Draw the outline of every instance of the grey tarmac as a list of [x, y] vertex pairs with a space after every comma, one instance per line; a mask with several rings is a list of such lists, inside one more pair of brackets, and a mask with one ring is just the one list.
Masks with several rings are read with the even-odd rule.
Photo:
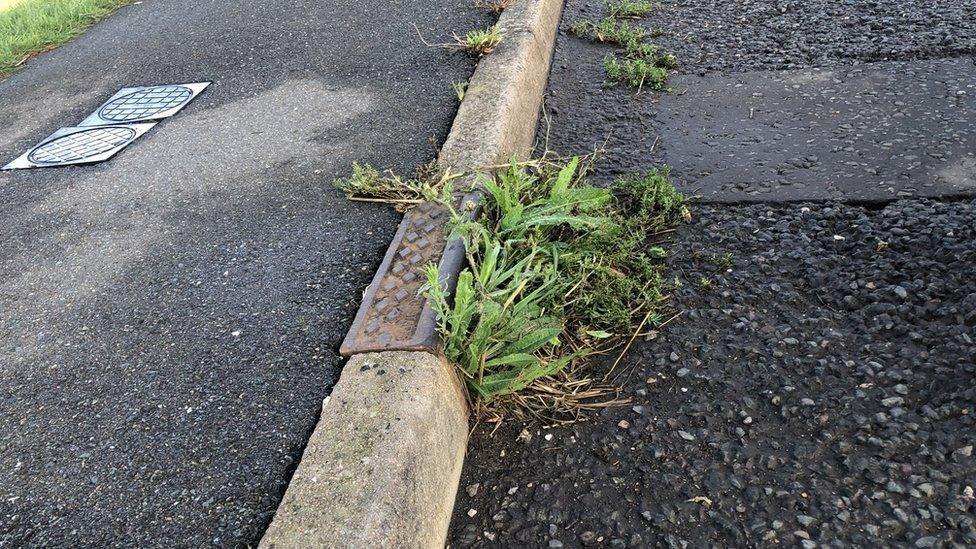
[[324, 2], [146, 0], [124, 8], [65, 47], [32, 59], [21, 71], [0, 83], [0, 159], [10, 160], [59, 127], [76, 124], [122, 86], [212, 81], [213, 85], [178, 115], [165, 121], [109, 162], [88, 167], [3, 172], [0, 182], [0, 546], [224, 546], [256, 544], [269, 523], [342, 364], [337, 350], [361, 297], [397, 225], [398, 215], [384, 206], [350, 203], [330, 185], [357, 160], [406, 173], [433, 159], [458, 107], [450, 83], [468, 78], [476, 61], [460, 53], [422, 45], [412, 23], [431, 40], [490, 24], [491, 16], [460, 0], [417, 2], [367, 0]]

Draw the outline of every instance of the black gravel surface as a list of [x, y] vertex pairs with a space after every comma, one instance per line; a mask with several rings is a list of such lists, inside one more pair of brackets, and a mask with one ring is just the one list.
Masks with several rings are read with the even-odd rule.
[[553, 111], [550, 147], [561, 152], [606, 147], [605, 161], [598, 167], [598, 179], [605, 182], [623, 174], [647, 169], [659, 163], [671, 166], [679, 189], [713, 201], [758, 201], [819, 199], [876, 201], [915, 196], [965, 195], [976, 190], [976, 67], [970, 58], [913, 62], [893, 62], [832, 69], [813, 69], [676, 77], [671, 82], [682, 93], [633, 97], [631, 90], [603, 89], [593, 71], [565, 63], [566, 71], [554, 71], [548, 106]]
[[[662, 0], [662, 8], [641, 21], [642, 26], [664, 29], [665, 35], [655, 41], [676, 53], [685, 70], [690, 72], [771, 70], [892, 60], [913, 60], [951, 57], [976, 53], [976, 0], [774, 0]], [[601, 0], [569, 0], [565, 14], [568, 23], [583, 18], [596, 20], [605, 14]]]
[[[682, 230], [673, 245], [672, 267], [682, 286], [675, 291], [675, 304], [685, 312], [655, 340], [639, 342], [622, 365], [629, 405], [600, 412], [591, 422], [550, 429], [509, 423], [492, 438], [481, 428], [472, 439], [452, 526], [452, 546], [546, 547], [579, 546], [639, 547], [644, 546], [963, 547], [976, 545], [976, 455], [976, 290], [972, 285], [976, 264], [976, 200], [947, 202], [902, 200], [876, 210], [836, 203], [698, 207], [696, 222]], [[524, 427], [532, 436], [529, 442], [517, 440]]]
[[[976, 190], [976, 134], [971, 121], [976, 117], [976, 66], [972, 57], [850, 65], [841, 59], [800, 70], [732, 72], [724, 64], [762, 40], [762, 32], [740, 32], [723, 8], [710, 2], [666, 2], [659, 14], [638, 22], [648, 27], [658, 18], [663, 26], [691, 24], [709, 35], [705, 62], [678, 48], [682, 72], [670, 80], [674, 92], [665, 94], [606, 86], [602, 59], [614, 49], [566, 34], [564, 30], [582, 14], [603, 9], [598, 0], [570, 0], [557, 45], [546, 103], [551, 125], [540, 128], [539, 137], [553, 150], [569, 154], [604, 147], [607, 153], [595, 176], [604, 183], [621, 174], [647, 169], [661, 163], [671, 165], [679, 188], [710, 200], [745, 201], [825, 199], [876, 201], [915, 196], [965, 195]], [[844, 23], [847, 12], [859, 6], [864, 18], [879, 10], [877, 3], [893, 10], [900, 2], [863, 2], [831, 3], [836, 9], [810, 2], [811, 13], [832, 14], [836, 25], [790, 27], [789, 37], [816, 36], [850, 46], [830, 30]], [[974, 19], [933, 19], [932, 27], [950, 29], [954, 36], [976, 36]], [[865, 29], [864, 37], [891, 40], [908, 47], [926, 34], [902, 32]], [[940, 2], [947, 11], [972, 10], [976, 3]], [[779, 6], [788, 4], [763, 2], [745, 5]], [[757, 63], [746, 68], [779, 68]]]
[[30, 60], [22, 71], [0, 82], [0, 157], [4, 163], [59, 127], [78, 122], [122, 86], [212, 81], [214, 85], [178, 115], [164, 122], [109, 162], [89, 167], [0, 173], [0, 547], [195, 547], [255, 544], [268, 524], [343, 362], [336, 351], [399, 219], [389, 208], [351, 203], [330, 186], [357, 159], [406, 173], [431, 159], [450, 126], [457, 104], [450, 83], [469, 77], [475, 61], [458, 53], [422, 45], [411, 22], [432, 39], [488, 24], [490, 17], [465, 0], [406, 1], [146, 0], [128, 6], [65, 47]]

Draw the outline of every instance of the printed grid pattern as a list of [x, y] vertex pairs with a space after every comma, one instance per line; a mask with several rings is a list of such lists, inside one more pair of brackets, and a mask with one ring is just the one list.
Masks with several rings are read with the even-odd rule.
[[37, 164], [56, 164], [76, 161], [95, 156], [109, 151], [124, 144], [135, 136], [136, 132], [129, 128], [110, 127], [106, 128], [96, 128], [75, 133], [60, 137], [38, 147], [29, 154], [28, 159]]
[[99, 112], [99, 116], [104, 119], [115, 122], [126, 122], [145, 119], [167, 110], [180, 106], [189, 101], [192, 96], [192, 91], [188, 88], [181, 86], [157, 86], [136, 91], [113, 100], [106, 104]]

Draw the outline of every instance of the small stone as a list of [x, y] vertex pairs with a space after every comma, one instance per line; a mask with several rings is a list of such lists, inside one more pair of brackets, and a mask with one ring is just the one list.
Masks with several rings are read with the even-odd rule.
[[797, 520], [801, 525], [805, 527], [809, 527], [816, 522], [816, 518], [806, 515], [797, 515]]
[[801, 546], [805, 549], [815, 549], [817, 546], [816, 542], [815, 542], [811, 540], [803, 539], [805, 540], [801, 540]]
[[968, 445], [958, 449], [954, 452], [957, 456], [966, 457], [971, 457], [973, 450], [973, 445]]
[[928, 483], [922, 483], [917, 486], [918, 490], [927, 497], [930, 497], [934, 495], [934, 488], [932, 484]]
[[903, 509], [897, 507], [892, 510], [894, 514], [901, 522], [906, 523], [910, 520], [907, 514]]
[[618, 427], [622, 428], [623, 429], [627, 429], [630, 427], [630, 423], [626, 420], [622, 420], [618, 423]]
[[901, 485], [894, 481], [889, 481], [886, 486], [886, 490], [890, 492], [895, 493], [901, 494], [905, 492], [904, 488]]
[[682, 369], [677, 370], [676, 375], [679, 377], [685, 377], [690, 373], [689, 369], [685, 368], [680, 368]]
[[930, 548], [934, 546], [937, 541], [937, 538], [933, 536], [927, 536], [916, 539], [914, 546], [920, 548]]
[[802, 539], [806, 539], [808, 540], [810, 539], [810, 535], [806, 531], [800, 530], [798, 530], [793, 532], [794, 536], [798, 537]]
[[904, 403], [904, 399], [899, 396], [891, 397], [882, 399], [881, 404], [887, 407], [893, 407], [902, 405]]
[[553, 539], [548, 542], [548, 547], [555, 549], [561, 548], [563, 547], [563, 543], [559, 540], [555, 539]]
[[687, 441], [691, 441], [695, 440], [695, 436], [683, 430], [679, 430], [678, 433], [681, 438]]
[[814, 400], [809, 398], [805, 398], [801, 399], [800, 404], [804, 406], [815, 406], [815, 403], [816, 404]]
[[909, 391], [907, 386], [903, 384], [897, 384], [894, 388], [895, 392], [901, 395], [907, 395]]
[[907, 298], [908, 294], [905, 288], [904, 288], [900, 286], [895, 286], [893, 290], [896, 295], [900, 298], [903, 299]]
[[476, 514], [477, 516], [477, 510], [473, 509], [469, 509], [467, 512], [467, 514], [468, 516], [473, 518]]
[[466, 490], [467, 494], [471, 497], [475, 497], [477, 495], [480, 488], [480, 483], [473, 483], [475, 484], [467, 485]]

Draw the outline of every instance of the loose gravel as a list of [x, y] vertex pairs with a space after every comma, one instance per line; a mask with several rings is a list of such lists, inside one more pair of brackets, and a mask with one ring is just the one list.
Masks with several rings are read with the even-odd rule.
[[[887, 60], [913, 60], [953, 57], [976, 53], [976, 0], [816, 0], [664, 0], [660, 9], [640, 21], [646, 27], [663, 29], [666, 33], [656, 41], [677, 55], [685, 70], [694, 72], [793, 69], [803, 67], [844, 65]], [[605, 14], [602, 0], [569, 0], [564, 19], [567, 25], [580, 18], [598, 19]]]
[[[976, 141], [972, 121], [976, 116], [976, 64], [971, 56], [939, 58], [958, 54], [957, 50], [921, 48], [930, 32], [912, 32], [878, 14], [893, 10], [903, 14], [935, 9], [931, 26], [973, 44], [976, 20], [952, 15], [974, 9], [976, 2], [941, 2], [910, 9], [901, 2], [884, 2], [884, 9], [869, 2], [832, 3], [830, 9], [815, 1], [803, 9], [793, 3], [745, 2], [743, 14], [759, 6], [790, 5], [785, 16], [806, 20], [802, 14], [832, 14], [834, 24], [782, 28], [783, 41], [834, 40], [840, 53], [857, 50], [842, 31], [854, 11], [872, 22], [857, 39], [890, 42], [891, 47], [930, 52], [920, 61], [895, 61], [852, 65], [852, 59], [835, 55], [808, 63], [797, 58], [788, 66], [804, 68], [784, 71], [772, 53], [762, 54], [765, 31], [733, 23], [732, 4], [698, 1], [667, 2], [656, 14], [637, 22], [647, 27], [661, 26], [672, 31], [657, 41], [676, 52], [681, 65], [670, 83], [673, 93], [636, 92], [626, 87], [607, 87], [602, 61], [614, 49], [567, 34], [568, 27], [579, 18], [599, 18], [603, 9], [601, 0], [570, 0], [557, 44], [546, 103], [550, 125], [540, 128], [539, 138], [558, 153], [571, 154], [603, 147], [607, 152], [594, 177], [605, 184], [619, 175], [668, 163], [680, 188], [709, 200], [735, 201], [786, 200], [842, 200], [881, 201], [907, 197], [961, 195], [976, 191]], [[881, 23], [888, 25], [881, 31], [870, 30]]]
[[[629, 405], [604, 411], [585, 424], [550, 429], [509, 423], [491, 438], [484, 427], [475, 434], [458, 497], [451, 536], [453, 546], [666, 546], [670, 547], [751, 545], [964, 547], [975, 545], [976, 427], [976, 292], [971, 281], [976, 263], [976, 200], [951, 201], [902, 200], [877, 209], [837, 204], [800, 204], [699, 207], [697, 220], [674, 241], [672, 268], [683, 285], [674, 292], [675, 304], [685, 312], [655, 340], [639, 342], [622, 365]], [[517, 440], [524, 427], [534, 436], [527, 442]]]

